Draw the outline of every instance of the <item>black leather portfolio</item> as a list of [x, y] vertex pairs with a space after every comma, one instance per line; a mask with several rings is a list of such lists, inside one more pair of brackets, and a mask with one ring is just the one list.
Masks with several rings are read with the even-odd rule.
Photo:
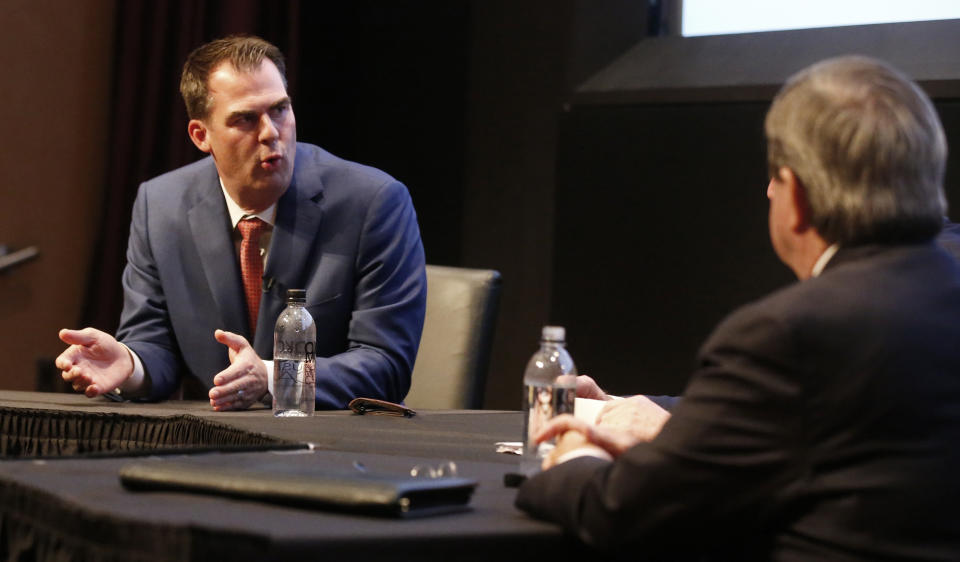
[[440, 514], [467, 509], [469, 500], [477, 484], [475, 480], [457, 477], [417, 478], [361, 473], [356, 474], [305, 472], [294, 473], [258, 468], [241, 468], [197, 463], [164, 461], [160, 462], [137, 462], [120, 467], [119, 475], [122, 483], [128, 490], [141, 491], [158, 490], [216, 494], [274, 503], [317, 509], [355, 512], [381, 516], [410, 517]]

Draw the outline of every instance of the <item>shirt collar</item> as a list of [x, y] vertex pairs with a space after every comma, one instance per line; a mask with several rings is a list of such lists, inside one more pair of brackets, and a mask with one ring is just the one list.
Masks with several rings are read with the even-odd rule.
[[275, 225], [276, 213], [276, 202], [266, 209], [257, 214], [249, 213], [240, 207], [231, 197], [226, 190], [220, 178], [220, 184], [227, 206], [231, 221], [232, 228], [236, 228], [237, 225], [242, 219], [250, 217], [256, 217], [267, 223], [272, 227]]
[[811, 277], [818, 277], [822, 272], [830, 260], [835, 255], [839, 248], [838, 244], [835, 243], [826, 248], [826, 249], [820, 256], [814, 265], [811, 273]]

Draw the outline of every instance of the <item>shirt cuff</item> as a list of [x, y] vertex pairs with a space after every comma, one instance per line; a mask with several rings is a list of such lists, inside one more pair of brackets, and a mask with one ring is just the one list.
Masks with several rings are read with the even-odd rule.
[[610, 462], [614, 461], [613, 458], [607, 451], [591, 445], [578, 448], [567, 452], [557, 458], [555, 462], [557, 464], [561, 464], [574, 459], [584, 457], [592, 457]]
[[272, 395], [273, 391], [273, 361], [271, 360], [262, 359], [262, 360], [266, 367], [267, 377], [267, 388], [268, 392]]
[[137, 354], [126, 345], [120, 342], [130, 355], [134, 367], [133, 372], [117, 389], [121, 395], [136, 395], [143, 389], [145, 380], [145, 371], [141, 360]]

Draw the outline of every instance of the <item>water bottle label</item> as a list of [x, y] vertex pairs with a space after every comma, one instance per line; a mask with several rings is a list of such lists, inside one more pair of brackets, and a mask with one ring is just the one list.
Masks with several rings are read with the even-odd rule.
[[273, 407], [275, 416], [306, 415], [313, 415], [315, 395], [315, 362], [283, 359], [274, 361], [274, 380]]
[[533, 453], [537, 448], [533, 442], [533, 438], [554, 416], [565, 413], [573, 413], [576, 393], [575, 388], [546, 385], [525, 385], [524, 405], [526, 412], [526, 417], [524, 425], [524, 442], [527, 449], [524, 454]]
[[277, 339], [275, 342], [275, 356], [310, 361], [315, 359], [314, 342], [308, 341], [292, 341]]
[[303, 382], [298, 373], [303, 363], [293, 360], [279, 360], [275, 362], [276, 368], [276, 373], [275, 386], [278, 382], [281, 385], [291, 385], [299, 382]]

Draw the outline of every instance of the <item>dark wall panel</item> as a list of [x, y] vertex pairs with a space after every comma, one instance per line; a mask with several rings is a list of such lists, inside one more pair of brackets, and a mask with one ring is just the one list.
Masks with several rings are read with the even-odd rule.
[[[597, 105], [576, 106], [562, 117], [559, 155], [552, 321], [567, 326], [569, 346], [581, 372], [594, 375], [608, 391], [619, 393], [681, 393], [691, 372], [697, 349], [716, 324], [734, 308], [795, 280], [790, 270], [779, 262], [768, 241], [765, 147], [762, 126], [768, 103], [744, 103]], [[960, 104], [951, 101], [938, 104], [953, 145], [960, 146]], [[960, 191], [951, 178], [948, 197], [960, 204]], [[950, 178], [960, 177], [958, 157], [954, 154]]]
[[455, 265], [460, 262], [466, 106], [470, 40], [470, 12], [468, 2], [434, 0], [412, 3], [399, 3], [380, 0], [357, 0], [345, 3], [303, 2], [298, 81], [294, 93], [299, 139], [317, 144], [342, 157], [380, 168], [407, 184], [417, 210], [428, 263]]

